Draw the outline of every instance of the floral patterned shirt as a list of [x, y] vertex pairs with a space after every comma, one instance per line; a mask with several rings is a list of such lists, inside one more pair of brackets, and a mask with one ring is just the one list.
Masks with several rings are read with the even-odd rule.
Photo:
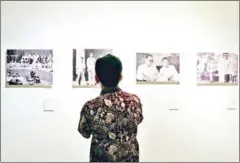
[[143, 118], [142, 111], [142, 105], [139, 98], [136, 95], [127, 93], [118, 88], [114, 88], [110, 89], [103, 89], [100, 96], [90, 101], [86, 102], [82, 109], [78, 129], [82, 136], [89, 139], [92, 134], [92, 139], [90, 153], [90, 162], [139, 162], [139, 147], [137, 139], [137, 129], [138, 125], [142, 122]]

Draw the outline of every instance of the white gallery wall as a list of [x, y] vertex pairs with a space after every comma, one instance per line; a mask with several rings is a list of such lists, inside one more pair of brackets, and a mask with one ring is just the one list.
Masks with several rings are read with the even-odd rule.
[[[239, 54], [239, 2], [152, 2], [31, 2], [1, 2], [1, 151], [2, 161], [89, 161], [90, 140], [84, 139], [77, 131], [78, 123], [81, 107], [86, 101], [99, 95], [101, 88], [72, 88], [72, 49], [97, 48], [113, 48], [113, 53], [123, 61], [123, 80], [120, 85], [122, 89], [139, 95], [143, 104], [144, 121], [139, 127], [138, 137], [140, 145], [140, 161], [217, 161], [239, 161], [239, 104], [238, 86], [196, 86], [196, 52], [233, 52]], [[52, 89], [30, 88], [5, 88], [5, 55], [6, 49], [53, 49], [54, 70], [53, 85]], [[181, 76], [180, 85], [135, 85], [136, 57], [136, 52], [168, 53], [173, 52], [180, 53], [180, 70]], [[53, 109], [53, 112], [44, 112], [44, 109]], [[228, 110], [228, 108], [235, 108], [235, 110]]]

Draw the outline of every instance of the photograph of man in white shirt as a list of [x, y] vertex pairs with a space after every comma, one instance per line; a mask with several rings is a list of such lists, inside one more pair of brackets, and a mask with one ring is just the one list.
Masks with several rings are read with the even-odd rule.
[[158, 70], [156, 66], [153, 62], [153, 56], [149, 54], [146, 54], [144, 59], [145, 59], [143, 64], [139, 65], [137, 69], [137, 73], [136, 77], [137, 81], [151, 82], [156, 81], [156, 80], [158, 77]]
[[93, 56], [93, 53], [90, 53], [89, 58], [87, 58], [87, 67], [88, 77], [89, 85], [94, 85], [95, 83], [95, 64], [96, 60]]
[[76, 66], [77, 80], [76, 80], [78, 85], [84, 85], [86, 81], [85, 80], [85, 65], [84, 58], [82, 57], [80, 57], [80, 59]]
[[149, 83], [154, 84], [178, 84], [179, 82], [179, 54], [177, 53], [137, 53], [137, 58], [136, 65], [137, 63], [136, 82], [139, 84]]
[[176, 69], [174, 65], [170, 65], [167, 57], [164, 57], [162, 60], [163, 65], [161, 69], [160, 70], [159, 76], [157, 80], [158, 81], [175, 81], [175, 82], [179, 81], [179, 74]]

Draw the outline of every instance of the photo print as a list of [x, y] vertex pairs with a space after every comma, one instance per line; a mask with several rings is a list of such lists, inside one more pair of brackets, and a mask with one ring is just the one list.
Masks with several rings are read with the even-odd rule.
[[112, 49], [73, 49], [73, 76], [72, 80], [73, 87], [96, 87], [97, 85], [95, 79], [95, 64], [97, 59], [104, 56], [108, 54], [112, 54]]
[[179, 53], [137, 53], [136, 60], [136, 80], [137, 84], [179, 84], [180, 74], [180, 60]]
[[205, 52], [203, 53], [197, 53], [197, 64], [196, 62], [197, 68], [197, 76], [196, 74], [197, 80], [197, 84], [200, 85], [237, 85], [238, 83], [238, 72], [239, 74], [238, 67], [238, 55], [233, 53], [220, 53], [222, 54], [210, 53]]
[[6, 87], [31, 87], [35, 88], [38, 87], [43, 88], [47, 87], [48, 88], [52, 86], [53, 82], [53, 51], [51, 50], [44, 50], [46, 49], [41, 50], [19, 49], [8, 49], [6, 52]]

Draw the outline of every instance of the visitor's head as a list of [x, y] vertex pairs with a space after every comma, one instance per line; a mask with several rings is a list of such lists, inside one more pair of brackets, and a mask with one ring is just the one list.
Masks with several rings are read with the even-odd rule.
[[146, 56], [145, 54], [145, 63], [149, 66], [151, 66], [153, 62], [153, 56], [151, 54], [147, 54]]
[[96, 76], [95, 78], [98, 84], [99, 82], [105, 87], [116, 87], [121, 79], [122, 79], [122, 64], [119, 58], [113, 55], [109, 54], [108, 54], [103, 57], [97, 59], [95, 67]]
[[168, 67], [169, 63], [168, 59], [165, 57], [162, 59], [163, 67]]

